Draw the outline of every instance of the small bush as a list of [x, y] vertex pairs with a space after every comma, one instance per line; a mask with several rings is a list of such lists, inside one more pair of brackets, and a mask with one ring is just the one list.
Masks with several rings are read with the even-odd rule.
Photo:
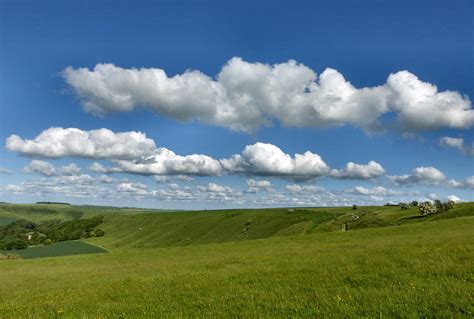
[[406, 203], [399, 203], [399, 207], [403, 210], [407, 210], [409, 209], [409, 205]]
[[418, 205], [419, 211], [419, 215], [424, 216], [424, 215], [433, 214], [437, 212], [436, 208], [432, 203], [428, 202], [423, 202]]
[[105, 235], [105, 232], [103, 231], [104, 230], [99, 229], [95, 230], [95, 237], [101, 237]]

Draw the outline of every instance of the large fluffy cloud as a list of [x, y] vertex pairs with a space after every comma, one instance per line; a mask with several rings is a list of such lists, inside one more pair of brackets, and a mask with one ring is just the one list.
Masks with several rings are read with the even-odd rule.
[[385, 173], [385, 169], [377, 162], [370, 160], [368, 164], [358, 164], [351, 162], [346, 164], [345, 168], [339, 170], [335, 169], [331, 170], [331, 176], [336, 178], [351, 179], [368, 179], [377, 177], [382, 175]]
[[284, 153], [281, 149], [274, 145], [265, 143], [254, 143], [256, 144], [246, 146], [242, 154], [236, 154], [227, 159], [221, 160], [223, 168], [228, 172], [241, 173], [252, 175], [275, 176], [286, 177], [296, 179], [310, 179], [322, 176], [328, 173], [329, 169], [328, 165], [322, 160], [320, 156], [307, 150], [304, 154], [296, 154], [292, 157], [291, 155]]
[[157, 68], [126, 69], [110, 64], [97, 64], [94, 69], [66, 67], [62, 75], [81, 100], [86, 111], [96, 113], [131, 111], [139, 107], [147, 108], [160, 114], [180, 120], [197, 120], [237, 130], [250, 132], [263, 125], [270, 125], [275, 118], [284, 125], [300, 127], [320, 127], [350, 124], [369, 130], [379, 127], [378, 119], [385, 114], [394, 113], [398, 126], [407, 131], [430, 130], [446, 127], [464, 129], [474, 125], [474, 111], [468, 98], [454, 91], [439, 91], [435, 85], [422, 81], [408, 70], [390, 74], [385, 84], [374, 87], [356, 88], [336, 70], [328, 68], [318, 76], [313, 70], [293, 60], [284, 63], [272, 65], [246, 62], [239, 58], [231, 58], [214, 79], [198, 71], [189, 71], [169, 77], [164, 70]]
[[113, 159], [131, 159], [152, 154], [156, 147], [154, 141], [146, 137], [145, 133], [130, 131], [132, 132], [120, 132], [116, 133], [108, 129], [103, 128], [97, 130], [85, 131], [75, 128], [66, 128], [54, 127], [45, 130], [39, 134], [36, 138], [30, 140], [21, 138], [17, 135], [12, 135], [6, 139], [6, 146], [7, 150], [17, 152], [23, 155], [27, 156], [49, 158], [74, 157], [91, 158], [98, 159], [102, 158]]

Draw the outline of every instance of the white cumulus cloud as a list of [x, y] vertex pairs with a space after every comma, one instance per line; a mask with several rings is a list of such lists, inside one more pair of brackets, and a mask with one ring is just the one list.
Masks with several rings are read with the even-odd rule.
[[272, 192], [272, 185], [270, 181], [265, 180], [261, 180], [247, 179], [247, 188], [248, 186], [247, 192], [250, 193], [257, 193], [261, 191], [259, 190], [264, 190], [268, 192]]
[[361, 186], [356, 186], [355, 188], [348, 191], [346, 192], [351, 193], [356, 195], [373, 196], [383, 196], [396, 195], [400, 195], [403, 193], [402, 192], [391, 190], [381, 186], [377, 186], [372, 188], [368, 188]]
[[37, 160], [32, 160], [29, 165], [25, 166], [23, 170], [28, 173], [36, 173], [40, 174], [44, 176], [52, 176], [56, 174], [56, 168], [51, 164], [45, 161]]
[[449, 137], [445, 136], [445, 137], [440, 138], [440, 145], [447, 148], [456, 148], [463, 152], [465, 155], [470, 156], [474, 156], [474, 147], [471, 143], [471, 146], [464, 145], [464, 140], [463, 138], [459, 138]]
[[352, 162], [348, 162], [344, 168], [339, 170], [335, 169], [331, 170], [331, 176], [335, 178], [350, 179], [369, 179], [381, 176], [385, 173], [385, 169], [376, 161], [371, 161], [367, 164], [357, 164]]
[[155, 143], [152, 139], [147, 138], [145, 134], [140, 132], [120, 132], [116, 133], [108, 129], [103, 128], [97, 130], [85, 131], [75, 128], [67, 128], [53, 127], [43, 131], [35, 138], [30, 140], [21, 138], [17, 135], [12, 135], [6, 139], [6, 146], [7, 150], [20, 153], [21, 155], [46, 158], [76, 157], [98, 159], [102, 158], [113, 159], [131, 159], [152, 154], [156, 148]]
[[454, 195], [451, 195], [447, 196], [447, 199], [451, 201], [454, 201], [456, 203], [462, 202], [461, 198], [458, 197]]
[[389, 179], [394, 182], [401, 185], [413, 184], [422, 183], [434, 185], [438, 185], [439, 184], [447, 179], [443, 173], [437, 169], [433, 167], [418, 167], [413, 170], [411, 174], [395, 176], [388, 176]]
[[206, 155], [198, 154], [194, 154], [183, 156], [175, 154], [173, 151], [165, 148], [157, 148], [152, 155], [129, 161], [130, 160], [117, 160], [116, 163], [119, 169], [124, 172], [147, 175], [185, 175], [208, 176], [220, 175], [222, 167], [218, 160]]
[[388, 76], [386, 83], [373, 87], [356, 88], [336, 70], [328, 68], [319, 75], [308, 67], [293, 60], [279, 64], [249, 63], [236, 56], [227, 62], [215, 78], [193, 69], [170, 77], [160, 68], [125, 69], [111, 64], [97, 64], [93, 69], [68, 67], [63, 70], [63, 77], [80, 99], [86, 111], [96, 114], [131, 111], [137, 108], [144, 108], [181, 121], [196, 120], [241, 131], [251, 132], [263, 125], [271, 125], [274, 118], [285, 126], [304, 127], [322, 127], [349, 124], [368, 130], [380, 128], [378, 121], [385, 114], [394, 113], [397, 126], [406, 131], [432, 130], [445, 127], [463, 129], [471, 127], [474, 123], [474, 115], [469, 98], [455, 91], [439, 91], [435, 85], [422, 81], [415, 75], [407, 71], [400, 71]]
[[463, 148], [464, 142], [463, 138], [459, 138], [449, 137], [445, 136], [445, 137], [440, 138], [440, 145], [445, 147], [456, 148], [460, 149], [461, 151]]
[[307, 151], [303, 154], [296, 154], [293, 156], [285, 153], [275, 145], [260, 142], [252, 145], [247, 145], [241, 154], [236, 154], [227, 159], [221, 160], [222, 165], [225, 170], [229, 172], [246, 174], [251, 175], [274, 176], [286, 177], [296, 179], [310, 179], [322, 176], [328, 173], [329, 169], [328, 165], [324, 162], [318, 154]]
[[290, 184], [285, 186], [286, 190], [290, 193], [292, 194], [309, 193], [320, 193], [325, 191], [325, 189], [321, 187], [312, 185], [311, 185]]

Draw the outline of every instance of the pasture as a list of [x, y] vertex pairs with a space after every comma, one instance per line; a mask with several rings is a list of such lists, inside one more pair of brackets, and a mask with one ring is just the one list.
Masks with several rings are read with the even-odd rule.
[[[473, 203], [466, 203], [442, 214], [419, 218], [414, 209], [403, 211], [396, 207], [359, 207], [355, 212], [350, 208], [333, 208], [245, 210], [167, 213], [105, 214], [104, 237], [92, 238], [87, 241], [110, 249], [111, 253], [13, 260], [0, 260], [0, 317], [83, 318], [230, 317], [263, 318], [312, 317], [382, 317], [472, 318], [474, 314], [474, 213]], [[342, 223], [349, 223], [348, 231], [341, 232]], [[356, 221], [352, 219], [353, 214], [360, 216]]]

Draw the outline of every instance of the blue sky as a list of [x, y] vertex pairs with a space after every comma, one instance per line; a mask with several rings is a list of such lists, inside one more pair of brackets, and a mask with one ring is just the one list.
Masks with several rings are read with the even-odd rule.
[[[235, 3], [221, 1], [157, 2], [86, 1], [82, 2], [46, 1], [0, 1], [0, 139], [3, 145], [0, 151], [0, 201], [16, 202], [52, 200], [82, 203], [170, 208], [195, 208], [377, 204], [415, 199], [422, 200], [454, 196], [462, 200], [474, 200], [473, 132], [474, 116], [470, 100], [474, 94], [472, 1], [247, 1]], [[135, 131], [143, 133], [141, 141], [156, 145], [144, 151], [141, 144], [128, 144], [127, 135], [106, 146], [99, 135], [90, 131], [102, 128], [110, 130], [112, 134]], [[77, 145], [66, 145], [71, 139], [69, 128], [77, 128], [84, 137], [76, 143], [97, 142], [93, 153], [82, 154]], [[295, 166], [295, 154], [303, 154], [311, 151], [306, 160], [322, 159], [317, 165]], [[151, 79], [145, 73], [160, 69], [167, 74], [164, 80]], [[90, 171], [93, 162], [116, 169], [112, 172]], [[277, 72], [277, 64], [297, 73], [295, 77]], [[236, 154], [241, 160], [225, 167], [222, 161]], [[158, 148], [165, 148], [176, 155], [156, 156]], [[38, 136], [51, 128], [64, 128], [44, 138]], [[110, 63], [114, 69], [99, 71], [95, 66]], [[110, 149], [125, 144], [129, 145], [119, 154]], [[7, 139], [15, 134], [20, 139], [8, 146]], [[188, 77], [188, 81], [172, 80], [175, 75]], [[297, 81], [302, 84], [295, 92], [290, 86]], [[72, 163], [81, 169], [61, 168]], [[230, 110], [231, 120], [221, 116]], [[274, 146], [283, 152], [275, 155]], [[348, 161], [357, 165], [346, 168]], [[324, 72], [328, 67], [338, 72]]]

